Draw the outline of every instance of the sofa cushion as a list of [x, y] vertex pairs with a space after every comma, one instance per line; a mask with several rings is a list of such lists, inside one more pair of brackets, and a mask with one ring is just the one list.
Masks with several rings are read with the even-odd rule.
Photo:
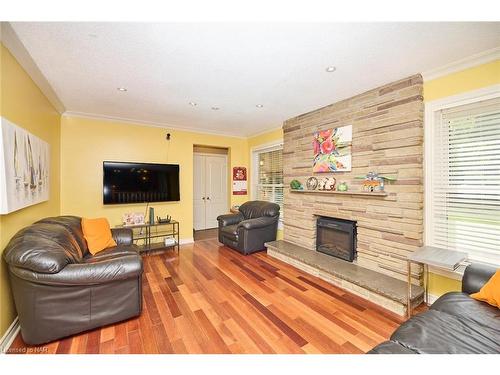
[[475, 299], [480, 301], [484, 301], [490, 305], [500, 308], [500, 268], [496, 272], [480, 290], [479, 292], [471, 294], [470, 296]]
[[485, 326], [478, 324], [470, 319], [446, 313], [435, 309], [432, 309], [428, 311], [415, 316], [399, 327], [391, 337], [391, 341], [396, 342], [409, 349], [415, 352], [423, 354], [451, 353], [496, 353], [500, 352], [500, 336], [494, 328]]
[[417, 354], [417, 353], [403, 346], [398, 343], [391, 341], [386, 341], [378, 345], [367, 353], [368, 354]]
[[98, 262], [104, 260], [112, 259], [117, 257], [131, 255], [135, 255], [139, 254], [139, 248], [135, 245], [120, 245], [119, 245], [105, 249], [106, 250], [101, 251], [94, 255], [90, 254], [90, 253], [83, 258], [83, 263], [93, 263]]
[[236, 225], [230, 225], [223, 227], [220, 229], [223, 236], [228, 238], [233, 241], [238, 241], [238, 224], [234, 224]]
[[99, 252], [104, 250], [107, 248], [116, 246], [117, 244], [113, 238], [110, 226], [108, 220], [105, 218], [98, 218], [92, 219], [86, 218], [82, 218], [82, 228], [90, 253], [94, 255]]
[[243, 215], [244, 219], [250, 219], [257, 218], [265, 216], [270, 217], [275, 217], [279, 216], [280, 206], [277, 204], [265, 201], [250, 201], [240, 205], [239, 212]]
[[87, 244], [84, 237], [81, 225], [81, 218], [76, 216], [60, 216], [56, 217], [50, 217], [42, 219], [35, 223], [43, 223], [57, 225], [65, 227], [73, 236], [74, 239], [78, 245], [78, 250], [80, 258], [84, 256], [88, 253]]
[[55, 274], [32, 272], [28, 270], [15, 267], [10, 267], [10, 272], [17, 277], [24, 280], [45, 285], [76, 286], [99, 285], [105, 283], [110, 283], [135, 277], [140, 276], [143, 269], [141, 257], [136, 254], [135, 255], [119, 256], [90, 264], [86, 263], [77, 263], [68, 265], [62, 270]]
[[63, 269], [67, 264], [74, 263], [78, 263], [81, 261], [80, 248], [72, 234], [66, 227], [47, 223], [39, 222], [23, 229], [16, 233], [10, 241], [7, 246], [4, 253], [4, 258], [8, 264], [18, 267], [42, 273], [56, 273]]
[[500, 335], [500, 309], [483, 302], [475, 300], [465, 293], [459, 292], [449, 292], [437, 299], [430, 308], [431, 310], [435, 310], [469, 320], [478, 324], [494, 330]]

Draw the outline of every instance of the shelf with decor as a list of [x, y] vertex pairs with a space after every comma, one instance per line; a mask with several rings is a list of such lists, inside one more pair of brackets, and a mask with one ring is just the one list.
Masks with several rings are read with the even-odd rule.
[[385, 197], [389, 195], [385, 192], [374, 192], [352, 191], [347, 191], [325, 190], [304, 190], [294, 189], [290, 189], [288, 190], [292, 193], [317, 194], [330, 194], [347, 195], [366, 196], [381, 197]]
[[[116, 228], [129, 228], [134, 231], [133, 238], [135, 243], [143, 242], [143, 245], [138, 245], [141, 253], [151, 250], [174, 248], [175, 249], [176, 247], [178, 254], [180, 249], [180, 237], [179, 222], [171, 219], [170, 221], [150, 223], [145, 223], [133, 225], [117, 225]], [[166, 238], [172, 238], [175, 240], [168, 244], [164, 242], [153, 242], [154, 239], [164, 239]]]

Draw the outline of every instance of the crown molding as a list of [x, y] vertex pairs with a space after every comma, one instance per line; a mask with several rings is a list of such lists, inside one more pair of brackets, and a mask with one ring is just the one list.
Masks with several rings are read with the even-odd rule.
[[422, 74], [424, 81], [429, 81], [443, 76], [470, 68], [476, 66], [483, 64], [488, 63], [495, 60], [500, 59], [500, 47], [498, 47], [493, 49], [481, 52], [451, 63], [445, 65], [441, 67], [427, 71]]
[[61, 114], [65, 111], [65, 107], [46, 78], [38, 67], [29, 53], [13, 29], [9, 22], [1, 22], [1, 28], [0, 37], [2, 42], [38, 87], [57, 111]]
[[166, 129], [176, 130], [195, 133], [236, 138], [239, 139], [246, 139], [249, 137], [239, 136], [224, 132], [208, 131], [204, 129], [192, 127], [185, 127], [167, 123], [148, 121], [137, 119], [126, 118], [114, 116], [102, 115], [90, 113], [73, 111], [65, 111], [61, 116], [68, 117], [74, 117], [113, 122], [119, 122], [121, 123], [139, 126], [156, 127]]

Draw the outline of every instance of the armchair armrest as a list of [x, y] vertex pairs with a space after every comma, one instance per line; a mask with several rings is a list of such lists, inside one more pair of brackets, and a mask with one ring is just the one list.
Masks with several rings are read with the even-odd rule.
[[129, 245], [133, 244], [133, 232], [131, 228], [112, 228], [111, 230], [113, 239], [114, 239], [117, 244], [118, 245], [122, 244], [125, 245]]
[[217, 219], [219, 223], [219, 226], [223, 226], [234, 225], [240, 223], [244, 218], [242, 214], [240, 213], [236, 213], [238, 214], [227, 214], [218, 216]]
[[238, 224], [238, 228], [243, 228], [248, 230], [261, 228], [266, 227], [273, 224], [277, 222], [278, 218], [276, 217], [270, 217], [265, 216], [257, 218], [244, 220], [242, 221]]
[[69, 264], [59, 272], [50, 274], [46, 273], [39, 273], [13, 266], [10, 267], [11, 272], [18, 277], [28, 281], [49, 285], [92, 285], [138, 277], [142, 274], [142, 258], [138, 255], [128, 255], [91, 263], [81, 263]]
[[472, 264], [466, 267], [462, 281], [462, 292], [469, 294], [475, 293], [479, 291], [484, 284], [495, 274], [496, 270], [494, 267], [481, 264]]

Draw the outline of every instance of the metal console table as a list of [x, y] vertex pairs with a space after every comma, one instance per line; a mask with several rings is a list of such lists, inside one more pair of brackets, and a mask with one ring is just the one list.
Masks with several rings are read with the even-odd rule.
[[[143, 245], [139, 246], [142, 252], [167, 248], [176, 248], [179, 254], [180, 248], [180, 239], [179, 222], [172, 219], [171, 221], [162, 223], [159, 222], [130, 225], [118, 225], [117, 228], [131, 228], [134, 232], [134, 242], [143, 241]], [[158, 238], [165, 238], [168, 237], [173, 237], [175, 240], [175, 244], [165, 246], [163, 242], [157, 243], [152, 242], [153, 239]]]
[[408, 283], [407, 306], [407, 316], [411, 317], [412, 312], [411, 303], [411, 263], [416, 263], [424, 265], [424, 277], [425, 281], [424, 285], [425, 293], [425, 300], [428, 304], [429, 265], [430, 266], [450, 271], [455, 271], [463, 262], [467, 260], [467, 254], [463, 252], [447, 250], [445, 249], [429, 246], [424, 246], [409, 255], [407, 259], [408, 271]]

